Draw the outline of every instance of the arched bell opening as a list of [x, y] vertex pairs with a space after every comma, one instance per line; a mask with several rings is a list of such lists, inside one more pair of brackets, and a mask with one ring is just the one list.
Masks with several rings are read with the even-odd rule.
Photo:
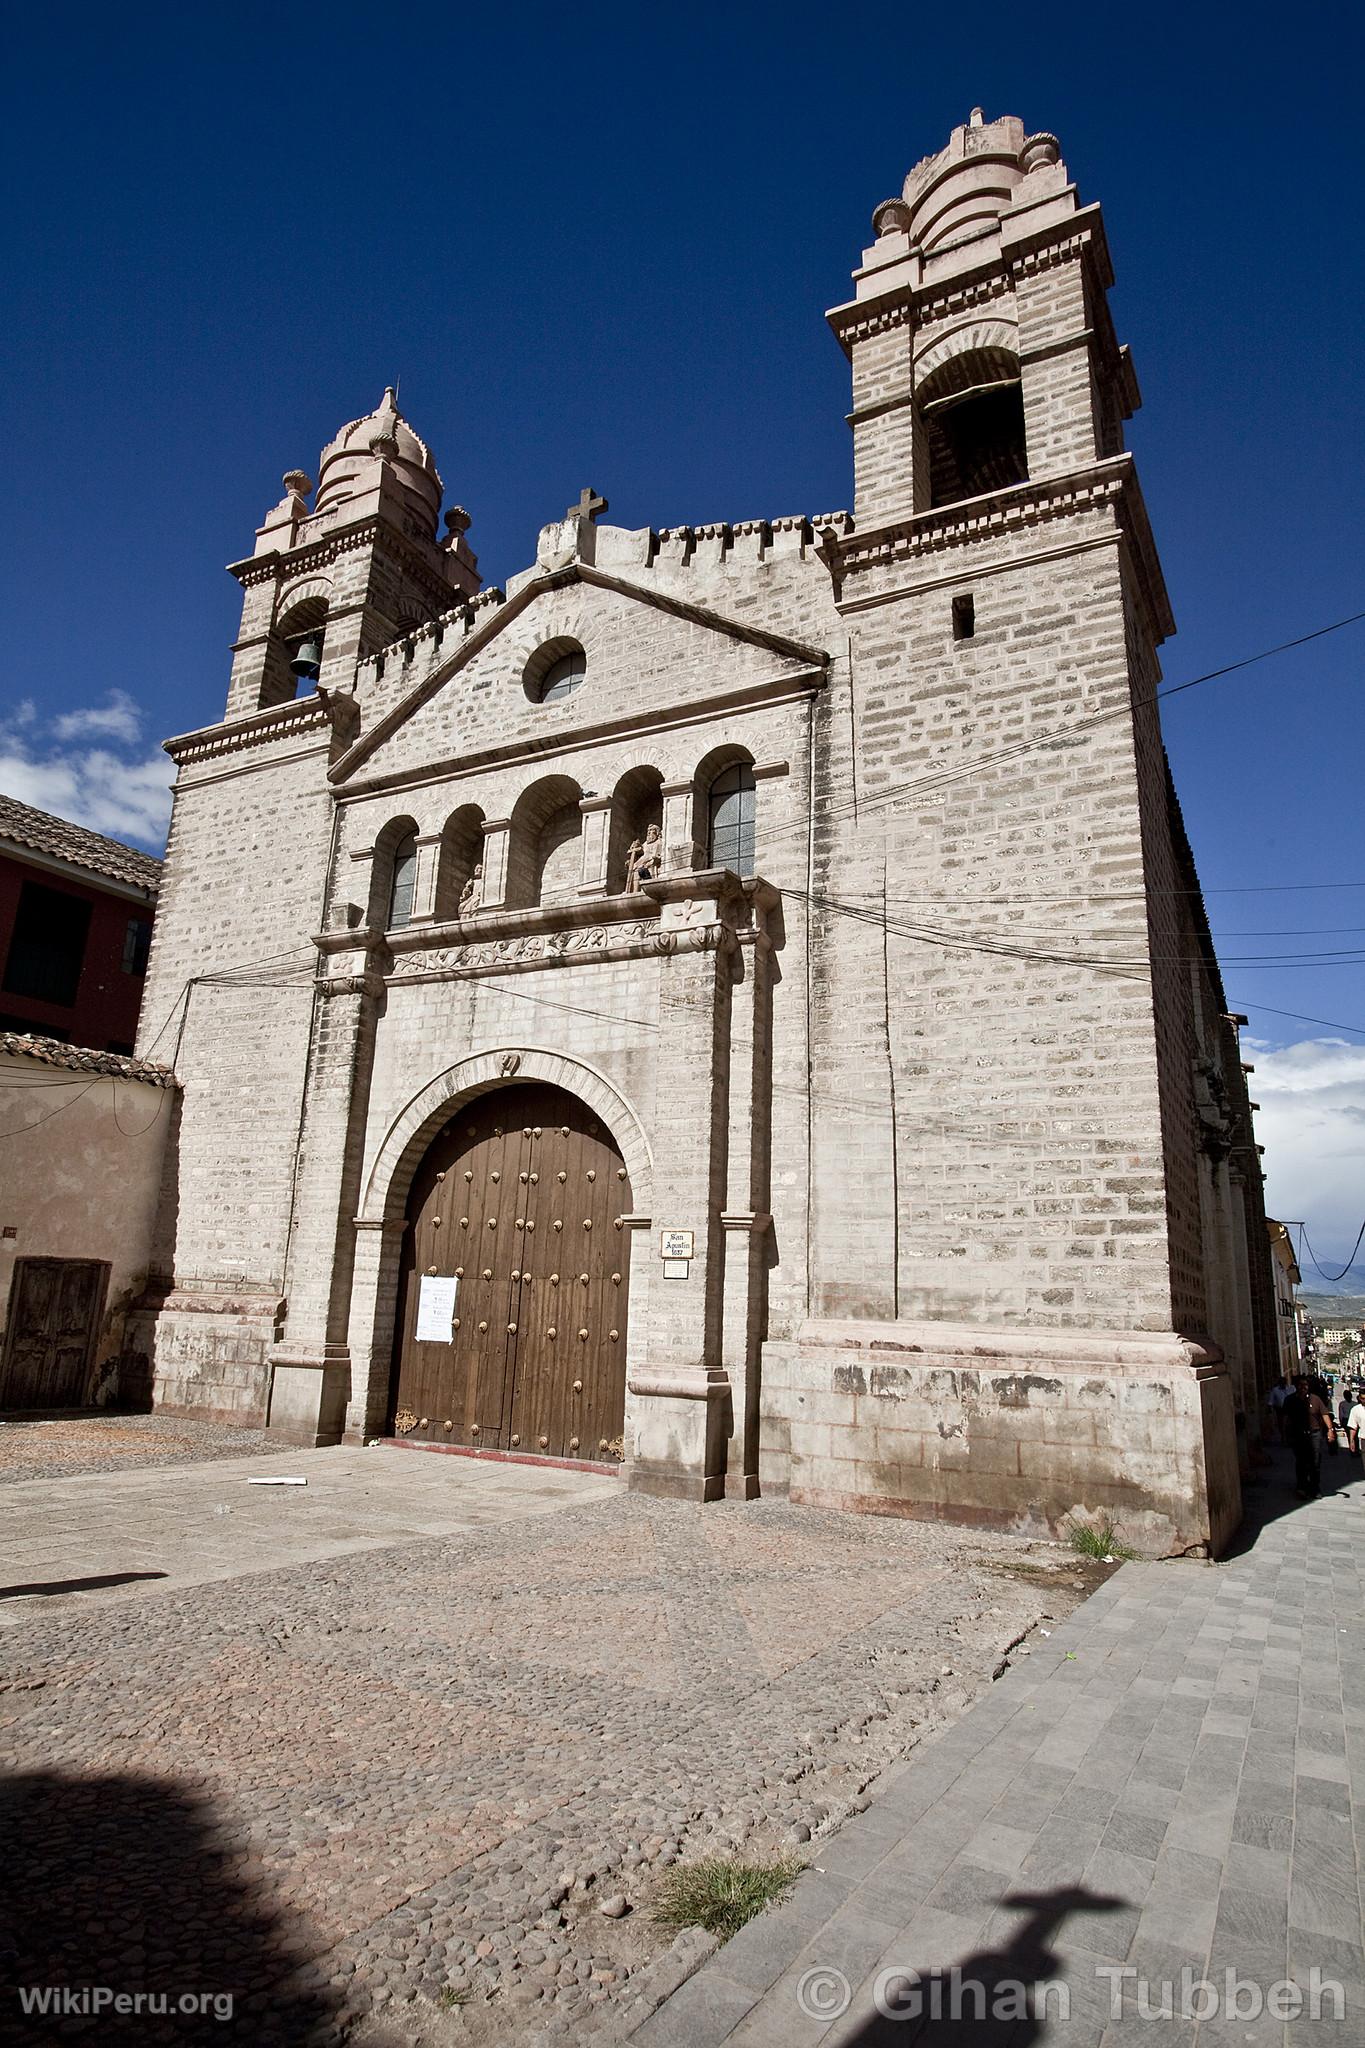
[[928, 453], [930, 506], [936, 508], [1028, 481], [1024, 407], [1018, 360], [1009, 349], [982, 346], [951, 357], [924, 380], [916, 395]]
[[600, 1113], [564, 1088], [538, 1081], [507, 1082], [461, 1102], [431, 1136], [412, 1173], [404, 1213], [386, 1430], [409, 1441], [516, 1455], [616, 1463], [623, 1456], [630, 1263], [631, 1181], [622, 1152]]
[[283, 649], [293, 687], [289, 694], [301, 697], [313, 694], [321, 671], [328, 609], [326, 599], [312, 596], [293, 606], [276, 624], [276, 637]]

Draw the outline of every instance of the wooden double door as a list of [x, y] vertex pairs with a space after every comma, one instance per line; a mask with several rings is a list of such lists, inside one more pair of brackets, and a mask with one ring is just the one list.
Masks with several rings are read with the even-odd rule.
[[[621, 1458], [624, 1417], [629, 1264], [630, 1183], [611, 1134], [576, 1097], [547, 1084], [514, 1084], [474, 1100], [439, 1131], [414, 1179], [407, 1206], [389, 1428], [409, 1440], [599, 1461]], [[457, 1281], [452, 1311], [447, 1283]]]
[[16, 1261], [11, 1284], [4, 1351], [0, 1364], [0, 1409], [26, 1410], [79, 1406], [87, 1399], [91, 1366], [102, 1317], [110, 1268], [106, 1262], [23, 1256]]

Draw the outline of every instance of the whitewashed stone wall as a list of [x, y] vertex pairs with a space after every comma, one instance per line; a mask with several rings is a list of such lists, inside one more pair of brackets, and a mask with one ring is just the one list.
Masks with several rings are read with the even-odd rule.
[[[1069, 1513], [1121, 1513], [1130, 1542], [1216, 1548], [1237, 1518], [1235, 1413], [1253, 1413], [1265, 1333], [1252, 1275], [1259, 1186], [1245, 1088], [1150, 703], [1171, 621], [1121, 421], [1137, 390], [1104, 311], [1109, 262], [1096, 208], [1079, 208], [1052, 141], [1005, 121], [985, 141], [1014, 174], [998, 230], [916, 244], [917, 215], [981, 146], [959, 130], [937, 170], [913, 172], [834, 322], [853, 368], [855, 513], [654, 531], [556, 520], [506, 591], [459, 592], [309, 700], [255, 712], [239, 690], [230, 723], [174, 744], [181, 777], [146, 1012], [151, 1027], [189, 1000], [176, 1034], [186, 1113], [164, 1205], [156, 1343], [162, 1399], [322, 1435], [380, 1427], [385, 1412], [401, 1202], [423, 1139], [459, 1092], [496, 1082], [508, 1058], [591, 1092], [648, 1173], [652, 1217], [633, 1218], [628, 1455], [634, 1482], [704, 1496], [789, 1485], [797, 1498], [1056, 1528]], [[963, 348], [1018, 365], [1031, 480], [934, 508], [920, 384]], [[746, 891], [705, 871], [705, 788], [715, 767], [748, 759], [757, 781], [757, 877]], [[628, 906], [617, 898], [625, 807], [652, 774], [662, 780], [666, 873]], [[581, 806], [582, 842], [561, 848], [555, 905], [525, 900], [534, 837], [563, 806]], [[686, 1290], [651, 1286], [653, 1225], [694, 1226], [703, 1248]], [[533, 703], [524, 683], [542, 651], [581, 647], [586, 680], [559, 703]], [[409, 831], [420, 854], [412, 925], [383, 932], [392, 848]], [[330, 528], [333, 551], [387, 547], [382, 473], [364, 521]], [[259, 541], [251, 588], [294, 589], [269, 527]], [[462, 924], [453, 908], [473, 858], [485, 864], [483, 911]], [[374, 592], [382, 582], [332, 564], [333, 586]]]

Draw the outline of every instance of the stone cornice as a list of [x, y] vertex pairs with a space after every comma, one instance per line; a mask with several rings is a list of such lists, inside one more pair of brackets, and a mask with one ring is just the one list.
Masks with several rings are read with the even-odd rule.
[[317, 694], [260, 710], [234, 720], [166, 740], [162, 746], [177, 766], [219, 757], [283, 739], [318, 733], [330, 734], [334, 726], [331, 700], [325, 701]]
[[[333, 782], [344, 782], [433, 695], [506, 630], [542, 595], [582, 583], [645, 604], [684, 621], [747, 644], [759, 646], [783, 659], [824, 674], [830, 659], [827, 652], [745, 622], [733, 620], [660, 589], [617, 576], [581, 561], [536, 575], [505, 601], [485, 623], [475, 626], [458, 649], [428, 672], [422, 681], [341, 756], [330, 772]], [[570, 736], [559, 734], [546, 745], [556, 752], [563, 750]]]
[[1110, 511], [1128, 544], [1140, 586], [1158, 641], [1174, 632], [1174, 622], [1131, 455], [1123, 454], [1057, 478], [1032, 481], [859, 532], [831, 542], [828, 552], [836, 579], [838, 609], [845, 613], [888, 600], [888, 592], [849, 592], [848, 583], [869, 571], [922, 561], [950, 550], [990, 539], [1008, 537], [1055, 520], [1096, 511]]
[[274, 581], [294, 580], [326, 569], [344, 555], [375, 546], [414, 578], [425, 586], [439, 606], [449, 609], [452, 595], [459, 595], [424, 552], [380, 515], [372, 515], [292, 548], [256, 555], [228, 565], [228, 571], [246, 589]]
[[905, 324], [921, 327], [980, 307], [1013, 292], [1019, 279], [1090, 254], [1102, 289], [1112, 284], [1113, 276], [1098, 207], [1090, 207], [1014, 243], [994, 244], [990, 255], [973, 268], [952, 279], [930, 279], [916, 284], [904, 278], [881, 294], [845, 302], [825, 315], [847, 356], [857, 342]]
[[[635, 736], [643, 739], [676, 728], [712, 723], [728, 713], [771, 708], [782, 703], [813, 697], [824, 685], [824, 673], [808, 669], [801, 674], [772, 677], [729, 691], [714, 691], [701, 700], [674, 704], [642, 715], [637, 709], [575, 729], [571, 735], [555, 734], [485, 747], [473, 752], [428, 761], [408, 769], [357, 778], [334, 789], [339, 802], [366, 797], [380, 790], [394, 791], [481, 774], [490, 769], [552, 762], [570, 751], [587, 751]], [[335, 786], [349, 756], [344, 756], [328, 771]]]

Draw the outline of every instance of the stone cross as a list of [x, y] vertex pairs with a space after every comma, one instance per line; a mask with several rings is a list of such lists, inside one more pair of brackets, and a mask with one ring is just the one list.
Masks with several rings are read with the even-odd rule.
[[578, 503], [567, 508], [566, 519], [575, 519], [584, 524], [594, 523], [599, 514], [605, 513], [609, 508], [607, 499], [594, 491], [591, 486], [582, 489]]

